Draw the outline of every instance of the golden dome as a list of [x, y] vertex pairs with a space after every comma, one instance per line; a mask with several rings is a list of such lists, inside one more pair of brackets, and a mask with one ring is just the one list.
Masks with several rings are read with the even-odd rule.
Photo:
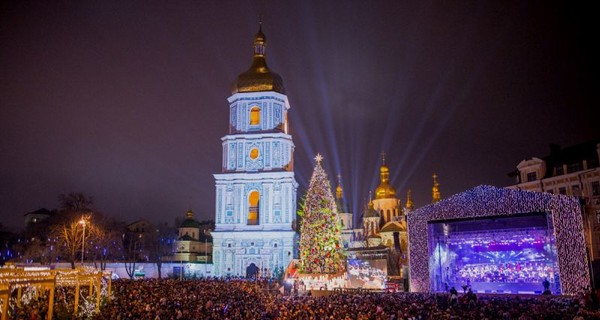
[[284, 94], [285, 91], [282, 78], [277, 74], [268, 69], [266, 61], [266, 37], [262, 31], [262, 21], [259, 26], [259, 30], [255, 37], [254, 44], [254, 49], [253, 62], [250, 68], [245, 72], [239, 75], [233, 85], [232, 94], [243, 92], [275, 91]]
[[407, 195], [406, 206], [405, 206], [407, 210], [409, 210], [413, 209], [414, 203], [413, 205], [412, 196], [412, 191], [409, 189], [407, 193]]
[[343, 190], [341, 184], [341, 176], [339, 173], [337, 177], [338, 179], [338, 184], [336, 188], [336, 198], [341, 199], [343, 196]]
[[376, 195], [375, 199], [395, 198], [396, 196], [396, 192], [395, 188], [389, 185], [381, 185], [376, 188], [375, 195]]
[[432, 177], [433, 177], [432, 197], [432, 203], [436, 203], [440, 201], [441, 199], [441, 195], [439, 189], [439, 184], [437, 180], [437, 174], [434, 173]]
[[375, 189], [375, 199], [396, 198], [396, 189], [389, 184], [389, 168], [384, 164], [380, 168], [380, 182], [379, 186]]

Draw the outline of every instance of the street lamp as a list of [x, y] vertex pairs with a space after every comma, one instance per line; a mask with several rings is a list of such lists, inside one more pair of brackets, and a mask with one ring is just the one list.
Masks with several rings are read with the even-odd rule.
[[85, 238], [85, 234], [86, 222], [83, 216], [79, 222], [83, 227], [82, 240], [82, 245], [81, 262], [82, 267], [84, 263], [84, 252]]
[[207, 238], [206, 229], [203, 230], [204, 235], [205, 249], [205, 254], [204, 271], [204, 277], [207, 277], [207, 265], [208, 261], [207, 252]]

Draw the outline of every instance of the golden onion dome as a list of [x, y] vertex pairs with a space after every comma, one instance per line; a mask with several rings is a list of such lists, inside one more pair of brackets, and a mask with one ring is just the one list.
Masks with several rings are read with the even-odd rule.
[[414, 206], [414, 204], [412, 200], [412, 191], [409, 189], [407, 192], [407, 197], [406, 204], [405, 208], [408, 210], [412, 210]]
[[233, 85], [232, 94], [243, 92], [250, 92], [273, 91], [284, 94], [285, 92], [282, 79], [278, 74], [271, 72], [267, 66], [266, 59], [266, 37], [262, 31], [262, 21], [259, 26], [259, 30], [255, 37], [254, 44], [254, 49], [253, 62], [250, 68], [245, 72], [239, 75]]
[[380, 184], [376, 189], [375, 192], [376, 199], [396, 198], [396, 192], [395, 188], [389, 185]]
[[396, 198], [396, 189], [389, 184], [389, 168], [383, 163], [380, 168], [380, 182], [379, 186], [375, 189], [375, 199]]

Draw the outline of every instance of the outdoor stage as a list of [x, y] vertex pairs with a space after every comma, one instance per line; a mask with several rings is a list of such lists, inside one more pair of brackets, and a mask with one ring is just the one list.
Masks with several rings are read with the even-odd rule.
[[453, 286], [460, 292], [470, 287], [478, 293], [533, 294], [549, 291], [553, 294], [577, 295], [583, 292], [590, 284], [579, 199], [565, 196], [485, 186], [480, 186], [411, 212], [408, 216], [410, 273], [410, 290], [414, 292], [445, 292]]
[[445, 291], [449, 288], [454, 287], [459, 290], [469, 287], [476, 292], [501, 293], [541, 293], [547, 289], [555, 293], [560, 293], [555, 239], [551, 227], [551, 215], [544, 213], [531, 213], [502, 217], [440, 221], [429, 224], [432, 279], [435, 279], [434, 285], [435, 291]]

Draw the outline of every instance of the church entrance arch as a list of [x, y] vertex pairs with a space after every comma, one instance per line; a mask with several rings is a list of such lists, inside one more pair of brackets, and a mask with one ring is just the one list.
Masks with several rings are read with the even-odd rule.
[[251, 263], [246, 269], [246, 278], [256, 278], [258, 274], [259, 268], [253, 263]]

